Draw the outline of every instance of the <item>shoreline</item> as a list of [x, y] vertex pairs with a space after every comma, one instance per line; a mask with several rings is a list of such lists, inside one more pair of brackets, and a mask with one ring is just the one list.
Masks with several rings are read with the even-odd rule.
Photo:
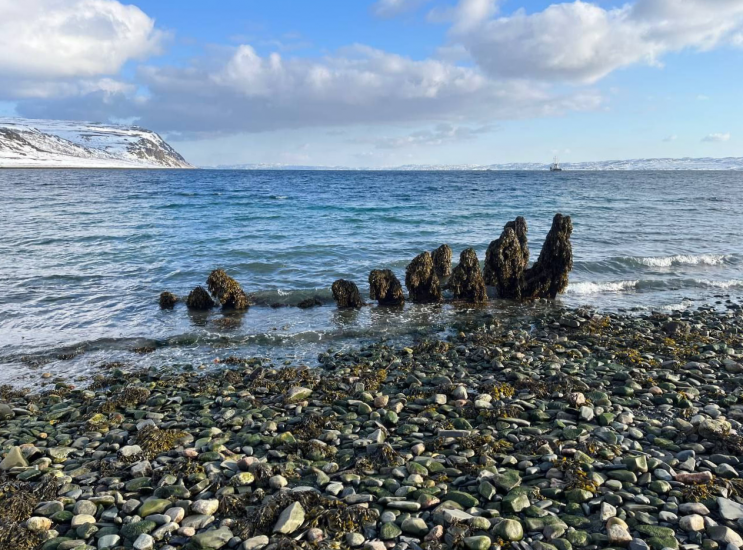
[[406, 348], [378, 344], [320, 356], [318, 368], [285, 367], [248, 358], [223, 358], [220, 371], [194, 372], [165, 368], [125, 373], [114, 363], [86, 388], [57, 382], [55, 389], [32, 395], [8, 386], [0, 387], [0, 447], [4, 455], [0, 495], [0, 547], [63, 550], [67, 548], [217, 549], [360, 548], [465, 548], [476, 550], [526, 544], [536, 550], [619, 547], [711, 549], [742, 545], [743, 491], [742, 437], [743, 315], [739, 305], [730, 304], [727, 311], [700, 310], [666, 314], [598, 314], [582, 308], [541, 312], [528, 319], [483, 317], [457, 326], [448, 340], [426, 340]]

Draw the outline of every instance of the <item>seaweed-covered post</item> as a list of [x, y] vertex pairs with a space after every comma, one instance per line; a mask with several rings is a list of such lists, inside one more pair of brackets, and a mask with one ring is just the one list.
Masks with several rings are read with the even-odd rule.
[[361, 308], [364, 304], [357, 286], [354, 282], [342, 279], [338, 279], [332, 285], [332, 292], [338, 308]]
[[447, 244], [443, 244], [431, 253], [435, 271], [438, 277], [441, 278], [447, 277], [451, 275], [451, 268], [453, 253], [451, 247]]
[[198, 286], [189, 293], [186, 302], [186, 304], [189, 309], [200, 311], [205, 311], [213, 308], [215, 304], [207, 291], [202, 286]]
[[522, 292], [522, 299], [547, 298], [555, 298], [558, 293], [563, 293], [567, 289], [569, 274], [573, 266], [573, 256], [570, 238], [572, 234], [573, 227], [571, 218], [558, 213], [554, 216], [552, 226], [546, 238], [538, 259], [531, 268], [527, 269], [524, 274], [524, 284]]
[[526, 220], [522, 217], [518, 217], [513, 221], [509, 221], [505, 226], [501, 236], [490, 244], [486, 253], [484, 273], [485, 284], [495, 287], [500, 298], [520, 300], [522, 296], [523, 276], [528, 265], [529, 255]]
[[442, 299], [440, 281], [435, 272], [432, 258], [430, 252], [423, 252], [413, 259], [406, 269], [406, 274], [405, 283], [408, 290], [410, 299], [415, 303], [439, 303]]
[[404, 304], [405, 299], [401, 283], [391, 270], [386, 269], [384, 270], [372, 270], [369, 275], [370, 296], [372, 300], [377, 300], [380, 305], [387, 305], [394, 306]]
[[486, 286], [480, 268], [476, 252], [473, 248], [468, 248], [460, 253], [460, 262], [454, 269], [446, 287], [453, 292], [455, 299], [462, 300], [473, 303], [487, 302], [487, 297]]
[[249, 309], [249, 301], [247, 296], [237, 281], [228, 275], [221, 269], [217, 269], [212, 272], [207, 280], [207, 285], [211, 294], [223, 308], [229, 308], [239, 310]]
[[170, 292], [166, 291], [160, 294], [159, 299], [159, 305], [161, 309], [173, 309], [178, 300], [177, 296]]

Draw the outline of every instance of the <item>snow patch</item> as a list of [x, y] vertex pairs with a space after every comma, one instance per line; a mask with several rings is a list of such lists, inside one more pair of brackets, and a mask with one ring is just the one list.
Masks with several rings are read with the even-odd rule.
[[0, 117], [0, 168], [193, 168], [189, 163], [156, 133], [136, 126], [125, 126], [69, 121], [37, 120]]

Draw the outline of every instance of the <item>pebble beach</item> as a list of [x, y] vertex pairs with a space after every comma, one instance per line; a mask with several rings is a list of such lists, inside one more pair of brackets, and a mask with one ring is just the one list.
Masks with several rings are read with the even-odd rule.
[[73, 386], [61, 380], [40, 390], [3, 386], [0, 392], [0, 549], [79, 550], [133, 548], [138, 550], [346, 548], [415, 550], [440, 548], [550, 550], [617, 548], [729, 549], [743, 547], [742, 435], [743, 310], [732, 301], [716, 305], [678, 313], [607, 314], [585, 309], [555, 309], [528, 317], [500, 318], [484, 310], [441, 340], [421, 340], [407, 347], [382, 344], [320, 354], [316, 368], [286, 367], [256, 357], [219, 357], [220, 370], [159, 369], [133, 370], [125, 364], [104, 364], [90, 382]]

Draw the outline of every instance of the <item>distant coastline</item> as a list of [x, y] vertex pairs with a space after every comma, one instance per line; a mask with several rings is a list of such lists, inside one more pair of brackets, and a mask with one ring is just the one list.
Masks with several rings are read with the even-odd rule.
[[[743, 157], [733, 157], [715, 158], [709, 157], [687, 158], [663, 158], [616, 160], [560, 163], [564, 171], [724, 171], [743, 171]], [[257, 171], [262, 170], [287, 171], [294, 170], [317, 171], [543, 171], [549, 169], [550, 163], [504, 163], [487, 165], [473, 164], [449, 165], [407, 165], [383, 167], [362, 167], [262, 164], [246, 164], [203, 166], [198, 167], [204, 169]]]

